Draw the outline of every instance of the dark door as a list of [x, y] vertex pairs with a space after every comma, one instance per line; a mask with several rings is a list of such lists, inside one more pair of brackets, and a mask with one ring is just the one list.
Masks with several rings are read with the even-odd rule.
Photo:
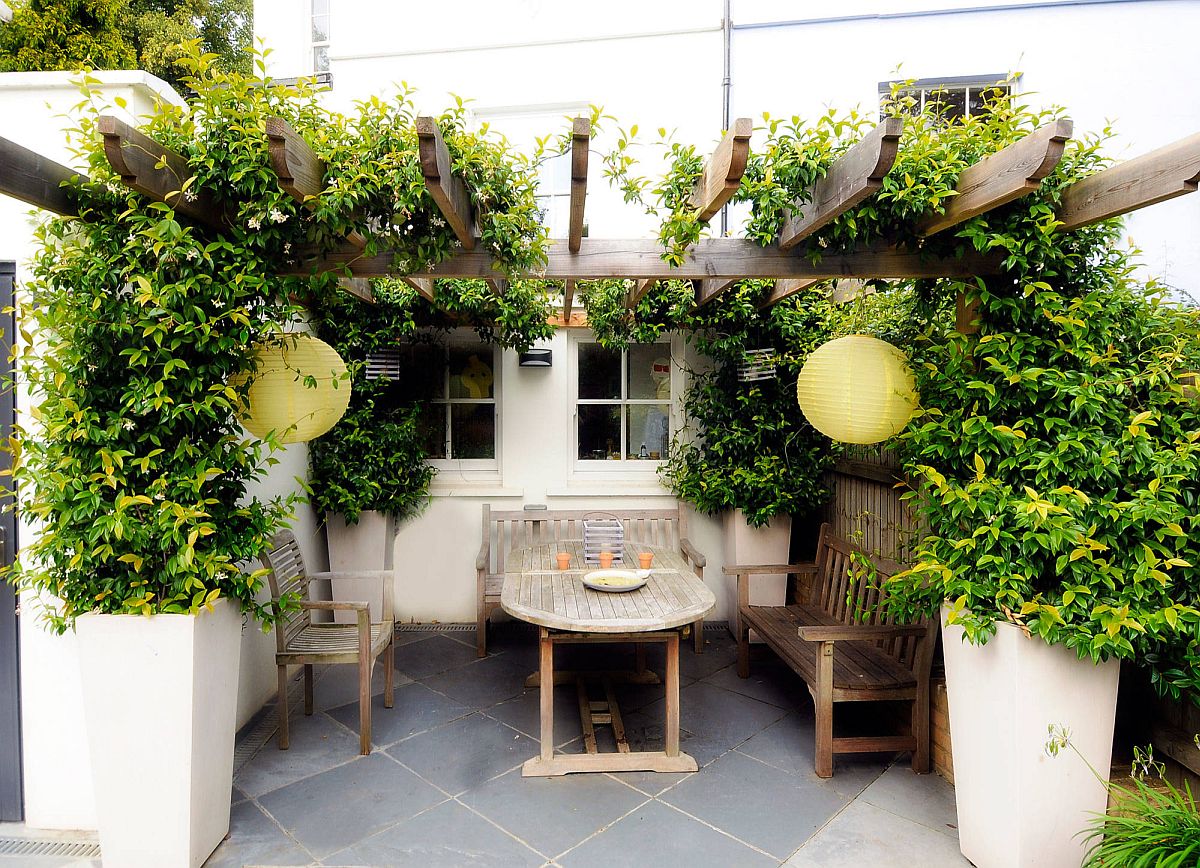
[[[16, 593], [8, 582], [0, 582], [0, 821], [18, 821], [23, 819], [23, 802], [20, 715], [19, 645], [19, 624]], [[0, 338], [0, 442], [6, 443], [12, 434], [15, 417], [15, 391], [12, 387], [12, 369], [9, 353], [15, 338], [14, 290], [15, 262], [0, 262], [0, 312]], [[14, 502], [6, 481], [0, 488], [0, 563], [6, 566], [12, 563], [17, 547], [17, 526]], [[0, 451], [0, 469], [6, 470], [11, 467], [11, 455], [6, 451]]]

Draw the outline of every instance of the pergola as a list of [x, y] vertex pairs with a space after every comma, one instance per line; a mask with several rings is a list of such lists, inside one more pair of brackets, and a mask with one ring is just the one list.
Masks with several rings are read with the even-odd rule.
[[[766, 247], [745, 238], [707, 238], [691, 244], [679, 266], [664, 262], [657, 239], [594, 239], [583, 237], [591, 124], [586, 118], [575, 118], [570, 140], [571, 178], [569, 237], [551, 241], [545, 267], [519, 276], [564, 282], [563, 322], [570, 322], [577, 281], [620, 277], [635, 281], [626, 302], [632, 308], [658, 280], [686, 279], [694, 282], [696, 305], [705, 305], [741, 278], [774, 279], [774, 286], [760, 301], [765, 308], [821, 281], [838, 278], [988, 278], [1003, 274], [1002, 255], [992, 252], [941, 257], [927, 251], [886, 246], [821, 257], [817, 263], [799, 255], [800, 242], [879, 191], [896, 158], [904, 123], [900, 117], [887, 117], [846, 151], [791, 209], [775, 244]], [[368, 302], [372, 299], [367, 277], [399, 276], [432, 303], [438, 278], [487, 279], [499, 293], [505, 289], [491, 256], [478, 248], [474, 205], [463, 182], [451, 172], [452, 160], [434, 117], [416, 119], [421, 166], [426, 188], [460, 243], [461, 251], [420, 274], [398, 274], [391, 251], [368, 253], [368, 240], [350, 232], [333, 251], [305, 250], [286, 274], [300, 276], [324, 272], [347, 274], [342, 287]], [[1197, 190], [1200, 179], [1200, 132], [1089, 176], [1064, 189], [1057, 215], [1059, 232], [1067, 232]], [[928, 213], [912, 226], [918, 238], [927, 238], [1035, 191], [1059, 163], [1072, 132], [1072, 122], [1060, 118], [964, 170], [943, 213]], [[101, 116], [98, 125], [108, 162], [126, 185], [150, 200], [169, 203], [180, 215], [218, 232], [227, 224], [227, 210], [202, 188], [186, 197], [179, 194], [192, 174], [186, 159], [114, 116]], [[77, 215], [72, 187], [84, 175], [0, 137], [0, 193], [61, 215]], [[753, 124], [740, 117], [715, 148], [689, 198], [701, 221], [708, 222], [734, 196], [746, 168]], [[282, 190], [307, 207], [313, 207], [324, 189], [325, 166], [301, 135], [277, 117], [266, 124], [270, 159]], [[971, 305], [959, 299], [960, 328], [970, 329]]]

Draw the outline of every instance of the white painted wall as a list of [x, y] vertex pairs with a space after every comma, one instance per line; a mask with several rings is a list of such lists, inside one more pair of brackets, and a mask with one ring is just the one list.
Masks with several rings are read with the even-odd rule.
[[[95, 828], [95, 814], [84, 725], [75, 635], [53, 636], [39, 624], [41, 601], [27, 594], [22, 597], [21, 662], [23, 750], [27, 823], [42, 828]], [[70, 126], [66, 115], [81, 98], [68, 73], [13, 73], [0, 75], [0, 116], [7, 121], [3, 136], [67, 166], [73, 162], [64, 130]], [[244, 628], [238, 702], [238, 726], [244, 724], [275, 691], [274, 638], [252, 623]], [[179, 96], [159, 79], [139, 71], [94, 73], [101, 82], [98, 97], [107, 110], [132, 122], [149, 112], [157, 98], [181, 104]], [[25, 264], [34, 252], [31, 209], [15, 200], [0, 196], [0, 259], [18, 261], [17, 286], [28, 273]], [[307, 448], [296, 444], [279, 455], [280, 463], [250, 492], [266, 498], [296, 489], [295, 477], [307, 474]], [[325, 568], [324, 544], [310, 510], [304, 506], [297, 518], [296, 531], [315, 570]], [[28, 423], [29, 397], [21, 392], [17, 401], [24, 421]], [[23, 523], [19, 530], [22, 539], [28, 540], [37, 529]]]

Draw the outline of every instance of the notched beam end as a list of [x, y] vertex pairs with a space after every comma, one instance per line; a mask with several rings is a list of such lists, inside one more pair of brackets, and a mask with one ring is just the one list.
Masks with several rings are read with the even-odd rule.
[[452, 171], [452, 162], [446, 145], [434, 118], [427, 116], [418, 116], [415, 125], [418, 137], [419, 155], [426, 187], [459, 241], [465, 250], [474, 250], [476, 243], [472, 206], [464, 184]]
[[753, 121], [748, 118], [738, 118], [722, 138], [706, 165], [691, 194], [690, 205], [698, 211], [698, 218], [703, 222], [710, 220], [732, 197], [740, 185], [748, 160], [750, 139], [753, 132]]
[[591, 127], [590, 119], [583, 117], [577, 117], [573, 120], [572, 129], [571, 156], [571, 190], [568, 241], [568, 248], [573, 254], [579, 251], [583, 237]]

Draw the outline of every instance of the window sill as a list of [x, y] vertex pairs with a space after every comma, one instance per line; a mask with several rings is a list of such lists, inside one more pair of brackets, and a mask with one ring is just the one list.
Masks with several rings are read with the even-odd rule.
[[519, 498], [524, 496], [524, 489], [483, 481], [454, 481], [432, 484], [430, 488], [430, 497], [437, 498], [470, 497], [512, 497]]
[[550, 497], [619, 497], [646, 496], [675, 498], [670, 490], [655, 479], [621, 477], [601, 478], [578, 478], [570, 480], [565, 487], [547, 490], [546, 495]]

